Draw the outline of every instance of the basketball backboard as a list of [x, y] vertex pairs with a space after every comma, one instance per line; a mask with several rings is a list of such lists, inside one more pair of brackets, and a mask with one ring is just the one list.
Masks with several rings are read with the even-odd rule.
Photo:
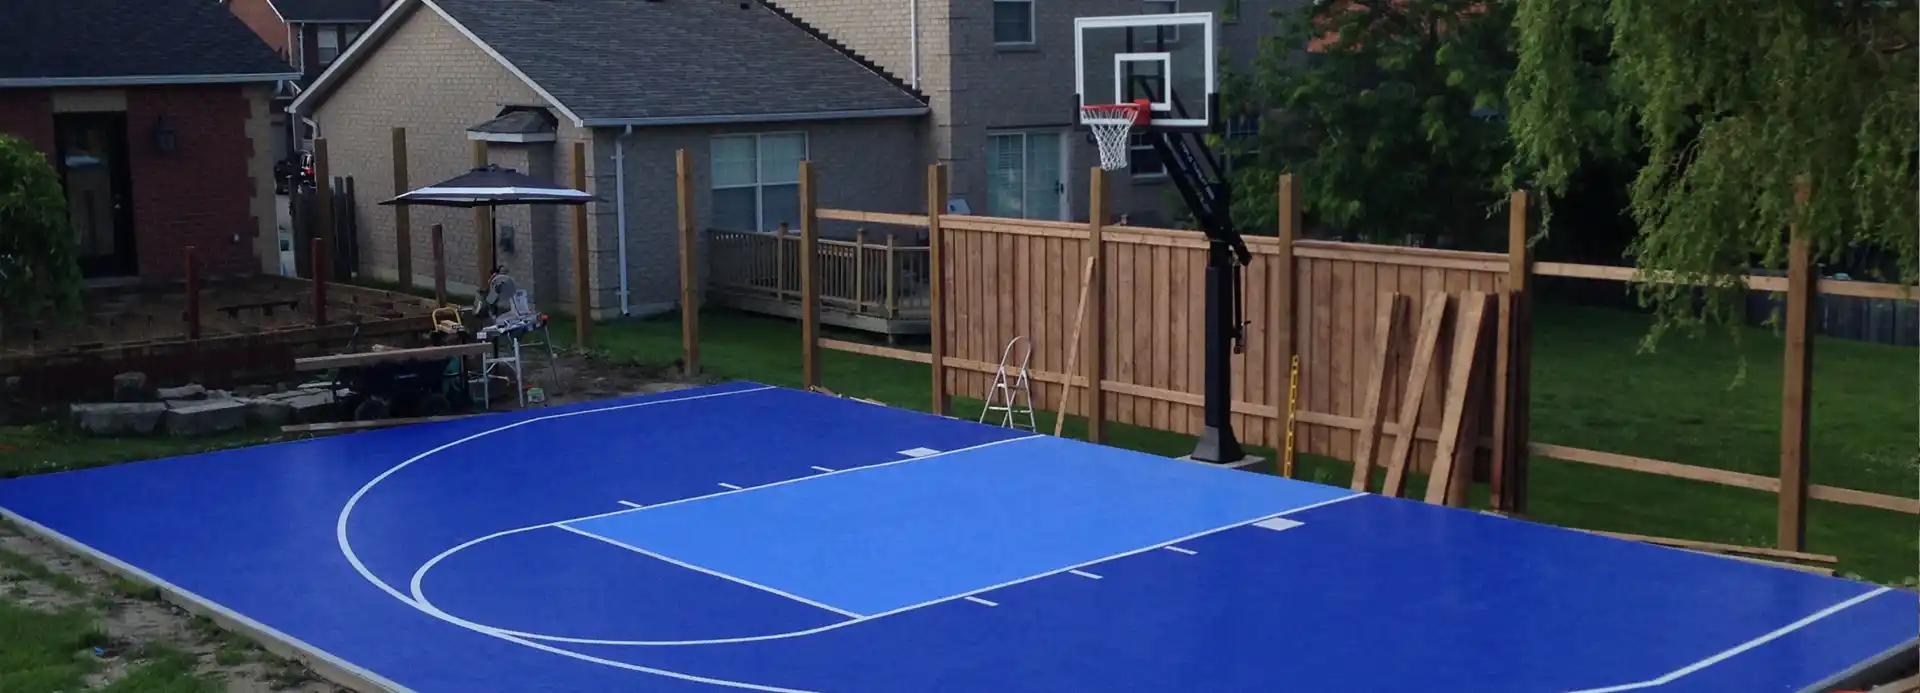
[[1215, 75], [1216, 48], [1214, 15], [1210, 12], [1128, 15], [1075, 18], [1075, 45], [1077, 106], [1129, 103], [1139, 98], [1151, 101], [1150, 129], [1177, 131], [1204, 131], [1213, 127], [1217, 101]]

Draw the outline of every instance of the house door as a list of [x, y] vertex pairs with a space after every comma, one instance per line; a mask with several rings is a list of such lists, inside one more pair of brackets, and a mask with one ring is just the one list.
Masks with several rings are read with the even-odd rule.
[[994, 216], [1050, 220], [1065, 220], [1067, 211], [1063, 138], [1059, 132], [1010, 132], [989, 135], [989, 174], [990, 178], [988, 214]]
[[56, 115], [56, 136], [59, 143], [58, 162], [67, 199], [71, 225], [78, 239], [79, 261], [84, 277], [132, 276], [137, 272], [129, 191], [128, 147], [125, 115], [121, 113], [72, 113]]

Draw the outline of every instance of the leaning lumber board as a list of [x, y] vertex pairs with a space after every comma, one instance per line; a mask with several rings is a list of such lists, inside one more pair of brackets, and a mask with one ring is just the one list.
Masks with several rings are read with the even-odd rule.
[[1365, 393], [1360, 432], [1358, 436], [1351, 487], [1355, 491], [1367, 491], [1374, 466], [1373, 461], [1381, 433], [1385, 386], [1391, 365], [1398, 351], [1397, 343], [1401, 340], [1401, 328], [1408, 310], [1408, 301], [1405, 295], [1395, 292], [1382, 296], [1374, 334], [1376, 338], [1374, 354], [1371, 360], [1371, 378]]
[[406, 349], [397, 349], [349, 354], [341, 354], [295, 359], [295, 371], [308, 371], [368, 365], [380, 363], [442, 359], [485, 354], [492, 347], [487, 342]]
[[[1075, 373], [1080, 353], [1080, 339], [1096, 263], [1099, 258], [1089, 256], [1086, 261], [1079, 293], [1079, 300], [1067, 348], [1069, 356], [1066, 372], [1069, 376]], [[1069, 414], [1073, 381], [1070, 376], [1063, 389], [1057, 412], [1054, 436], [1058, 438], [1062, 435], [1064, 424]]]
[[1837, 556], [1794, 551], [1765, 547], [1753, 547], [1683, 539], [1659, 537], [1625, 533], [1594, 530], [1582, 530], [1610, 537], [1682, 548], [1687, 548], [1720, 553], [1737, 553], [1819, 563], [1836, 564], [1840, 560]]
[[1397, 498], [1405, 491], [1406, 467], [1416, 435], [1419, 414], [1437, 349], [1438, 342], [1448, 302], [1448, 293], [1436, 291], [1427, 293], [1421, 324], [1416, 338], [1407, 385], [1402, 391], [1402, 405], [1398, 420], [1402, 434], [1398, 436], [1386, 462], [1387, 473], [1381, 494]]
[[351, 421], [290, 425], [282, 426], [280, 430], [284, 433], [336, 433], [378, 429], [408, 425], [458, 420], [475, 415], [448, 415], [442, 416], [383, 419], [360, 421]]
[[[1468, 290], [1462, 294], [1455, 324], [1455, 335], [1443, 404], [1443, 421], [1432, 464], [1424, 501], [1431, 504], [1454, 505], [1464, 502], [1464, 481], [1472, 475], [1470, 468], [1456, 480], [1463, 442], [1478, 438], [1474, 425], [1477, 421], [1478, 389], [1475, 377], [1480, 359], [1480, 339], [1484, 331], [1484, 318], [1489, 306], [1489, 294]], [[1472, 445], [1464, 448], [1470, 466]]]

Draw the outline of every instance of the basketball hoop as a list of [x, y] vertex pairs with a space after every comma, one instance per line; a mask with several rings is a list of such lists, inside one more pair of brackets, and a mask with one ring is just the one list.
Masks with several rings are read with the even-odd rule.
[[1090, 128], [1098, 146], [1101, 167], [1109, 172], [1129, 166], [1130, 134], [1133, 127], [1146, 125], [1149, 119], [1151, 102], [1146, 99], [1137, 99], [1133, 103], [1083, 106], [1081, 122]]

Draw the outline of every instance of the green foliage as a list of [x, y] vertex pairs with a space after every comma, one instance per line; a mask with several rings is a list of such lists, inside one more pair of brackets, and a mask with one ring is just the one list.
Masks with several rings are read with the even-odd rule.
[[[1429, 246], [1448, 236], [1456, 246], [1485, 246], [1500, 225], [1487, 220], [1489, 210], [1500, 203], [1505, 191], [1497, 183], [1501, 168], [1511, 157], [1504, 124], [1495, 117], [1512, 62], [1507, 33], [1511, 15], [1511, 2], [1459, 3], [1432, 2], [1372, 3], [1339, 0], [1306, 4], [1281, 18], [1282, 31], [1263, 42], [1249, 75], [1229, 74], [1222, 81], [1222, 101], [1230, 115], [1256, 113], [1263, 118], [1260, 136], [1227, 145], [1236, 162], [1235, 189], [1268, 192], [1281, 172], [1299, 176], [1304, 212], [1345, 238], [1397, 243], [1412, 237]], [[1274, 228], [1275, 199], [1269, 194], [1247, 194], [1235, 201], [1236, 224], [1247, 229]], [[1311, 42], [1319, 45], [1308, 54], [1298, 48]]]
[[[1786, 261], [1790, 227], [1800, 228], [1820, 261], [1878, 250], [1898, 258], [1890, 264], [1903, 283], [1920, 278], [1920, 239], [1916, 239], [1916, 98], [1916, 4], [1911, 0], [1762, 0], [1737, 4], [1707, 0], [1516, 0], [1515, 27], [1518, 65], [1508, 91], [1516, 156], [1511, 181], [1567, 195], [1582, 164], [1642, 156], [1630, 193], [1630, 211], [1640, 230], [1628, 254], [1650, 277], [1672, 277], [1706, 284], [1706, 293], [1678, 283], [1647, 282], [1637, 285], [1642, 300], [1660, 316], [1651, 338], [1672, 327], [1738, 321], [1742, 290], [1736, 278], [1756, 265], [1779, 269]], [[1810, 192], [1803, 205], [1795, 200], [1801, 184]]]
[[78, 312], [80, 279], [77, 257], [77, 240], [67, 219], [67, 208], [58, 174], [41, 153], [23, 139], [0, 133], [0, 317], [28, 321], [49, 312], [72, 315]]

